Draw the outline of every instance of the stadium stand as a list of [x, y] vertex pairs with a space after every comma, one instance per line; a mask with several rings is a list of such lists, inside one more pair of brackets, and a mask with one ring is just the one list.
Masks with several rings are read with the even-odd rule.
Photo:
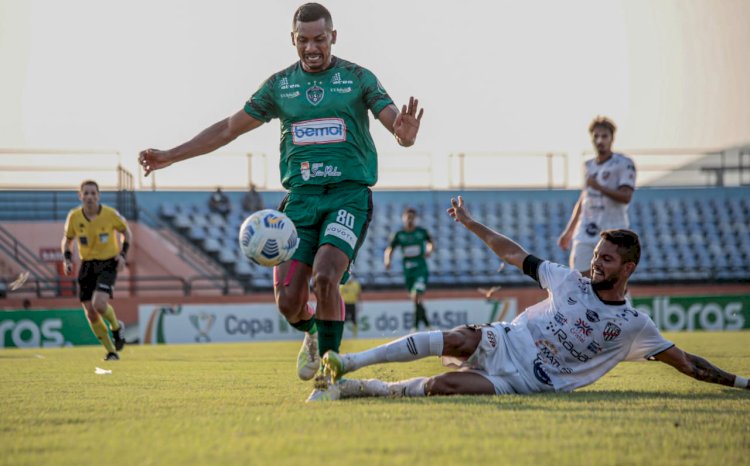
[[[630, 208], [631, 227], [642, 236], [643, 256], [634, 282], [743, 281], [750, 279], [750, 190], [746, 188], [640, 189]], [[451, 193], [433, 191], [429, 192], [375, 192], [375, 211], [370, 227], [354, 267], [364, 286], [372, 289], [401, 287], [402, 281], [398, 255], [392, 270], [385, 271], [382, 256], [390, 235], [401, 226], [401, 213], [408, 204], [419, 211], [419, 223], [430, 231], [436, 243], [436, 251], [429, 260], [432, 284], [442, 287], [463, 287], [493, 284], [531, 284], [530, 280], [513, 267], [498, 272], [501, 263], [479, 240], [464, 229], [456, 227], [445, 213]], [[567, 253], [557, 247], [556, 241], [569, 215], [578, 191], [470, 191], [463, 194], [476, 219], [518, 240], [530, 252], [557, 262], [567, 263]], [[253, 289], [272, 287], [272, 269], [255, 266], [242, 256], [236, 244], [236, 234], [242, 221], [251, 212], [234, 212], [227, 219], [209, 212], [204, 202], [166, 202], [158, 204], [159, 216], [178, 232], [213, 258], [231, 275], [250, 284]]]
[[[252, 264], [238, 251], [237, 234], [240, 224], [251, 212], [235, 211], [226, 218], [209, 212], [205, 200], [205, 191], [141, 191], [130, 194], [104, 193], [104, 202], [119, 206], [134, 223], [143, 227], [140, 257], [137, 276], [123, 275], [120, 288], [136, 290], [141, 293], [148, 288], [157, 294], [175, 287], [186, 294], [211, 290], [217, 293], [245, 293], [272, 288], [272, 270]], [[636, 193], [630, 209], [631, 227], [641, 235], [643, 247], [641, 263], [632, 281], [636, 283], [750, 282], [750, 186], [701, 188], [641, 188]], [[457, 193], [446, 191], [374, 191], [374, 216], [354, 268], [365, 289], [401, 289], [400, 254], [389, 272], [385, 270], [382, 260], [390, 235], [401, 226], [401, 213], [406, 206], [414, 206], [419, 212], [418, 222], [430, 231], [437, 246], [429, 261], [432, 285], [438, 288], [465, 288], [490, 285], [533, 286], [533, 282], [513, 267], [508, 267], [499, 272], [500, 262], [478, 239], [453, 223], [446, 213], [450, 197]], [[567, 264], [567, 252], [560, 250], [556, 243], [578, 195], [578, 190], [543, 190], [461, 190], [470, 209], [479, 220], [517, 240], [533, 254]], [[78, 203], [74, 192], [3, 191], [0, 197], [0, 267], [4, 271], [0, 281], [7, 285], [20, 270], [30, 270], [37, 281], [49, 284], [49, 293], [55, 294], [59, 281], [56, 273], [40, 269], [36, 257], [41, 246], [56, 246], [67, 210]], [[264, 205], [274, 207], [281, 202], [284, 192], [262, 192]], [[228, 191], [234, 206], [241, 206], [242, 191]], [[36, 241], [31, 231], [53, 235]], [[165, 252], [176, 255], [174, 265], [170, 258], [157, 259]]]

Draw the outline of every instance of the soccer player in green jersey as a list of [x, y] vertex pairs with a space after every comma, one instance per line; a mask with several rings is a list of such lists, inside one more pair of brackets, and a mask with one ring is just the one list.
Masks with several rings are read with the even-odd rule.
[[386, 270], [390, 270], [393, 254], [396, 248], [401, 248], [402, 256], [402, 265], [406, 286], [412, 298], [415, 308], [414, 330], [418, 329], [420, 322], [429, 328], [430, 324], [423, 303], [423, 298], [429, 277], [429, 271], [426, 260], [433, 251], [434, 245], [431, 237], [427, 230], [416, 225], [417, 211], [413, 208], [407, 207], [402, 214], [403, 228], [392, 235], [390, 242], [384, 253], [384, 263]]
[[[343, 331], [344, 312], [338, 286], [364, 239], [372, 212], [371, 186], [377, 181], [377, 154], [369, 130], [368, 109], [394, 137], [399, 145], [407, 147], [415, 143], [423, 113], [414, 97], [399, 110], [371, 71], [332, 55], [331, 50], [337, 38], [330, 13], [320, 4], [308, 3], [299, 7], [293, 17], [291, 39], [300, 61], [270, 76], [237, 113], [212, 125], [187, 142], [169, 150], [146, 149], [139, 154], [139, 161], [146, 175], [180, 161], [211, 152], [277, 117], [281, 125], [280, 168], [282, 185], [289, 191], [280, 207], [294, 222], [301, 240], [300, 245], [291, 260], [281, 264], [275, 269], [274, 289], [278, 308], [292, 326], [306, 334], [297, 362], [298, 376], [306, 381], [315, 377], [315, 388], [307, 401], [328, 399], [327, 382], [320, 369], [320, 356], [329, 350], [338, 351]], [[311, 279], [318, 305], [314, 317], [307, 302]]]

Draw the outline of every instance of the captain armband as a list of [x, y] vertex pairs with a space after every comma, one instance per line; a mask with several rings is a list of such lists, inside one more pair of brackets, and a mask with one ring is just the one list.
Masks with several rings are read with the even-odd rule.
[[63, 254], [65, 262], [66, 261], [72, 261], [72, 254], [70, 250], [65, 250]]

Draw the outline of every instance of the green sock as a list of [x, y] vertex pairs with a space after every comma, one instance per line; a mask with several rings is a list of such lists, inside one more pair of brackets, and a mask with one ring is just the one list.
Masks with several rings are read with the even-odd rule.
[[319, 332], [318, 343], [318, 347], [320, 356], [323, 356], [327, 351], [332, 350], [339, 353], [340, 344], [342, 339], [344, 327], [344, 321], [333, 321], [316, 319]]
[[309, 320], [302, 320], [298, 322], [294, 323], [289, 322], [291, 326], [298, 330], [312, 334], [316, 334], [317, 330], [316, 322], [314, 318], [310, 318]]

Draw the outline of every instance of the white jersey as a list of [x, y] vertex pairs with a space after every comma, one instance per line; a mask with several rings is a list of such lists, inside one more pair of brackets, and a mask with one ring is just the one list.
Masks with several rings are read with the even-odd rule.
[[[574, 235], [575, 241], [596, 243], [600, 240], [599, 233], [605, 229], [629, 228], [628, 204], [618, 202], [590, 187], [586, 186], [584, 192], [579, 220]], [[623, 186], [627, 186], [635, 189], [636, 179], [636, 169], [633, 160], [622, 154], [615, 153], [604, 163], [598, 164], [595, 158], [585, 161], [585, 174], [586, 180], [593, 175], [601, 186], [611, 189], [616, 190]]]
[[529, 379], [556, 391], [570, 391], [592, 383], [600, 378], [620, 362], [644, 360], [669, 348], [674, 345], [662, 336], [649, 316], [635, 310], [625, 302], [603, 302], [592, 289], [590, 279], [584, 277], [578, 272], [561, 265], [531, 257], [538, 267], [535, 278], [533, 271], [529, 272], [549, 294], [547, 299], [528, 308], [509, 324], [510, 351], [518, 369]]

